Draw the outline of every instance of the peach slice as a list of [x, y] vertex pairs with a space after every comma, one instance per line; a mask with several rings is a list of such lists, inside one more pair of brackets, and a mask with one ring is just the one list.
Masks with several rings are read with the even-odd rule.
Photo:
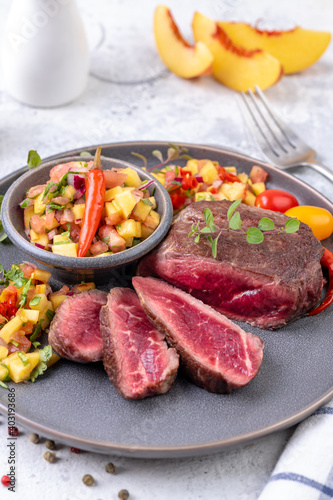
[[235, 90], [241, 91], [254, 90], [254, 86], [257, 85], [263, 90], [275, 84], [281, 77], [283, 73], [283, 69], [279, 61], [267, 53], [260, 49], [248, 50], [240, 46], [236, 46], [219, 24], [197, 12], [194, 15], [192, 26], [195, 40], [204, 42], [211, 51], [214, 57], [213, 74], [216, 79], [225, 85]]
[[228, 22], [219, 22], [218, 24], [236, 44], [245, 45], [249, 50], [258, 48], [262, 49], [280, 61], [284, 69], [285, 75], [303, 70], [317, 61], [325, 51], [331, 40], [331, 34], [327, 32], [308, 30], [299, 27], [286, 31], [270, 31], [260, 30], [246, 23]]
[[210, 73], [213, 62], [213, 56], [210, 51], [204, 43], [199, 42], [192, 46], [182, 37], [170, 11], [166, 6], [161, 5], [156, 8], [154, 18], [154, 32], [157, 48], [160, 56], [164, 63], [172, 72], [181, 77], [186, 78], [191, 78]]

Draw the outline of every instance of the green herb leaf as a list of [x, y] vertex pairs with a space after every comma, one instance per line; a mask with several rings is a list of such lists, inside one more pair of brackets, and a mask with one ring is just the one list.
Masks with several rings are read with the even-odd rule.
[[153, 206], [153, 203], [147, 198], [142, 198], [141, 201], [146, 205]]
[[27, 163], [29, 169], [35, 168], [41, 164], [41, 159], [37, 151], [31, 150], [30, 150], [28, 154]]
[[29, 305], [32, 306], [38, 305], [41, 299], [41, 297], [35, 297], [30, 301]]
[[251, 244], [259, 244], [263, 242], [264, 238], [264, 236], [262, 232], [259, 228], [254, 227], [250, 227], [247, 232], [247, 234], [246, 241]]
[[36, 348], [41, 345], [40, 342], [36, 341], [35, 341], [31, 343], [33, 344], [32, 345]]
[[39, 362], [36, 367], [32, 372], [29, 379], [33, 382], [35, 381], [38, 376], [43, 374], [47, 368], [47, 363], [51, 357], [52, 355], [52, 348], [50, 345], [46, 345], [43, 350], [39, 350]]
[[194, 241], [196, 242], [194, 243], [198, 243], [200, 240], [200, 235], [198, 235], [196, 236]]
[[25, 208], [27, 208], [30, 203], [30, 198], [26, 198], [20, 205], [20, 207], [24, 209]]
[[111, 237], [108, 236], [104, 237], [101, 239], [104, 243], [108, 244], [110, 239], [110, 238]]
[[170, 147], [167, 152], [167, 161], [170, 161], [174, 159], [178, 158], [179, 154], [177, 150], [173, 147]]
[[231, 217], [229, 221], [229, 228], [233, 230], [239, 230], [241, 227], [241, 220], [239, 212], [235, 212]]
[[212, 241], [211, 247], [212, 245], [212, 254], [215, 259], [217, 256], [217, 247], [218, 237], [216, 238]]
[[154, 150], [152, 153], [152, 155], [159, 159], [160, 162], [163, 163], [163, 157], [162, 153], [158, 150]]
[[231, 205], [228, 210], [227, 215], [228, 220], [230, 220], [232, 216], [232, 215], [238, 206], [241, 202], [243, 200], [239, 199], [235, 201]]
[[27, 295], [31, 284], [31, 279], [28, 279], [23, 286], [22, 292], [21, 294], [21, 298], [19, 303], [19, 307], [23, 307], [26, 303], [27, 299]]
[[14, 340], [10, 340], [9, 343], [13, 344], [16, 348], [17, 346], [18, 348], [19, 344], [18, 342]]
[[6, 389], [8, 389], [8, 387], [4, 382], [0, 381], [0, 386]]
[[275, 229], [275, 225], [273, 221], [270, 219], [265, 217], [259, 220], [258, 226], [261, 231], [270, 231]]
[[211, 193], [210, 195], [210, 200], [212, 201], [216, 201], [213, 195]]
[[88, 157], [87, 156], [91, 157], [92, 155], [91, 153], [86, 151], [82, 151], [79, 155], [80, 156]]
[[45, 319], [40, 319], [37, 324], [34, 331], [30, 337], [29, 341], [33, 342], [35, 341], [41, 332], [42, 329], [41, 326], [44, 320]]
[[207, 227], [213, 220], [213, 215], [210, 209], [209, 208], [205, 208], [204, 213], [204, 217]]
[[205, 227], [200, 230], [200, 233], [209, 233], [210, 235], [211, 231], [210, 228], [206, 226], [207, 227]]
[[139, 238], [133, 238], [132, 247], [136, 246], [137, 244], [141, 243], [141, 239]]
[[297, 232], [299, 228], [300, 222], [299, 220], [294, 218], [289, 218], [291, 219], [288, 219], [285, 225], [285, 229], [286, 233], [292, 233]]

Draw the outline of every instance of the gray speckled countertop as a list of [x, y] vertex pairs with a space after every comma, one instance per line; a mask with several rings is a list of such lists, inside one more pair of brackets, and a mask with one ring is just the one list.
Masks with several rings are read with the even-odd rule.
[[[0, 178], [25, 165], [28, 149], [35, 149], [44, 157], [74, 148], [100, 143], [136, 140], [165, 140], [177, 143], [185, 142], [222, 145], [263, 159], [245, 126], [239, 110], [235, 92], [222, 86], [209, 77], [186, 82], [166, 71], [155, 52], [151, 23], [157, 0], [144, 0], [140, 2], [96, 0], [92, 3], [87, 0], [77, 0], [88, 32], [91, 50], [99, 44], [104, 35], [109, 48], [109, 71], [101, 59], [92, 58], [92, 70], [85, 93], [70, 105], [53, 109], [30, 108], [13, 100], [4, 89], [0, 71]], [[276, 433], [247, 445], [210, 456], [172, 460], [139, 460], [99, 455], [90, 453], [72, 454], [68, 447], [57, 443], [57, 462], [51, 466], [42, 458], [45, 448], [44, 444], [34, 445], [28, 441], [29, 431], [22, 430], [17, 441], [18, 483], [16, 498], [23, 499], [44, 498], [62, 500], [90, 499], [101, 500], [116, 499], [119, 489], [129, 489], [131, 499], [188, 500], [215, 498], [229, 500], [256, 500], [267, 481], [293, 429]], [[316, 149], [320, 160], [333, 168], [333, 47], [332, 43], [321, 60], [303, 73], [286, 77], [265, 93], [300, 135]], [[184, 35], [190, 35], [190, 22], [195, 9], [211, 17], [255, 22], [259, 18], [269, 19], [272, 26], [286, 28], [298, 25], [312, 29], [332, 30], [333, 6], [331, 0], [281, 0], [275, 3], [268, 0], [218, 0], [207, 2], [200, 0], [169, 0], [169, 4]], [[294, 174], [333, 200], [332, 184], [312, 171], [298, 169]], [[5, 448], [7, 426], [5, 417], [0, 415], [0, 476], [7, 472], [7, 454]], [[0, 34], [3, 28], [10, 5], [6, 0], [0, 0]], [[80, 480], [85, 473], [91, 473], [98, 483], [92, 488], [85, 487]], [[113, 461], [118, 469], [117, 475], [107, 475], [103, 468], [108, 461]], [[100, 72], [102, 64], [105, 75], [124, 83], [112, 83], [95, 77], [93, 73]], [[0, 499], [13, 498], [1, 485]], [[140, 66], [136, 64], [140, 47], [145, 57]], [[141, 83], [128, 83], [133, 78]]]

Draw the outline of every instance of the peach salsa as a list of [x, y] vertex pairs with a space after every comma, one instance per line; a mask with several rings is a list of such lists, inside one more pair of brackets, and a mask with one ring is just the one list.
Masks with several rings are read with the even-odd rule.
[[25, 231], [32, 244], [42, 249], [49, 250], [56, 254], [69, 257], [87, 257], [108, 255], [119, 252], [136, 245], [152, 234], [159, 224], [160, 219], [155, 198], [147, 189], [153, 181], [142, 181], [136, 171], [130, 168], [120, 169], [102, 170], [100, 156], [102, 148], [98, 148], [93, 161], [77, 161], [57, 165], [51, 169], [49, 181], [45, 184], [31, 187], [27, 192], [26, 198], [20, 205], [24, 210], [24, 223]]

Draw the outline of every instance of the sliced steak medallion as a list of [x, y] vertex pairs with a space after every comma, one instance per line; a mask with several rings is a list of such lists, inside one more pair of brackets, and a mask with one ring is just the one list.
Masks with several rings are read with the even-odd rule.
[[259, 370], [262, 361], [264, 344], [260, 337], [244, 331], [230, 320], [199, 300], [181, 290], [155, 278], [133, 277], [133, 285], [150, 320], [167, 338], [169, 344], [175, 347], [181, 358], [182, 365], [187, 375], [194, 383], [210, 392], [221, 393], [228, 393], [233, 389], [243, 387], [253, 379]]
[[107, 304], [100, 311], [101, 330], [103, 341], [103, 362], [110, 379], [119, 393], [127, 399], [140, 399], [150, 396], [164, 393], [170, 390], [176, 377], [179, 364], [179, 357], [175, 349], [169, 348], [163, 336], [149, 321], [135, 292], [128, 288], [115, 287], [109, 293]]
[[[258, 244], [247, 243], [244, 231], [229, 229], [227, 215], [231, 202], [225, 201], [208, 202], [203, 201], [192, 204], [182, 211], [174, 223], [166, 239], [152, 252], [143, 258], [138, 267], [138, 275], [159, 277], [177, 286], [215, 308], [230, 318], [240, 321], [245, 321], [254, 326], [271, 329], [278, 328], [304, 315], [319, 301], [323, 285], [323, 276], [320, 263], [323, 248], [308, 226], [301, 223], [298, 231], [292, 234], [285, 232], [266, 234], [262, 243]], [[264, 217], [270, 218], [274, 223], [276, 228], [284, 227], [288, 217], [280, 213], [240, 204], [237, 209], [241, 216], [242, 228], [245, 232], [250, 226], [258, 227], [259, 220]], [[221, 231], [217, 246], [217, 259], [213, 258], [211, 246], [203, 234], [196, 244], [194, 238], [188, 236], [193, 224], [199, 223], [199, 229], [205, 227], [204, 210], [207, 206], [212, 212], [217, 230], [213, 238]]]
[[99, 290], [93, 289], [72, 296], [68, 298], [57, 308], [56, 313], [50, 325], [49, 338], [49, 342], [53, 349], [61, 356], [70, 360], [84, 363], [98, 361], [102, 360], [102, 348], [103, 344], [100, 329], [99, 315], [101, 307], [107, 303], [107, 294]]

